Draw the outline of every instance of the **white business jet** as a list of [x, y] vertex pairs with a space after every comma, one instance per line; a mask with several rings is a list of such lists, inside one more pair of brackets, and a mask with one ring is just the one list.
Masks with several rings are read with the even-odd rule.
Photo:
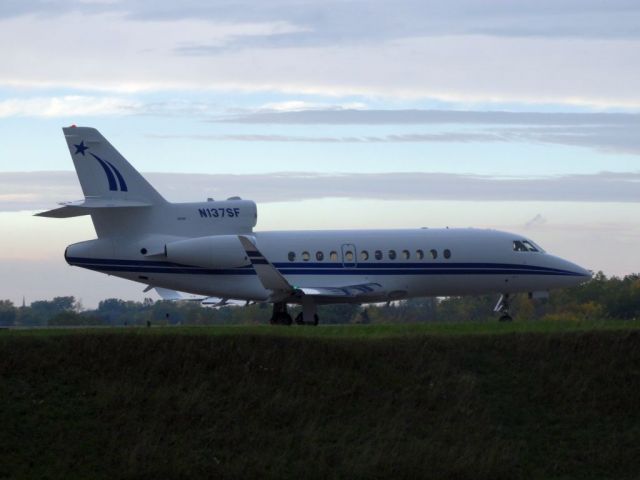
[[497, 293], [500, 297], [496, 309], [504, 320], [509, 320], [509, 300], [514, 293], [526, 293], [535, 298], [547, 296], [549, 289], [574, 286], [589, 280], [590, 272], [575, 264], [547, 253], [532, 241], [520, 235], [493, 230], [465, 229], [355, 230], [254, 232], [257, 221], [257, 208], [254, 202], [234, 197], [227, 200], [192, 203], [170, 203], [159, 194], [96, 129], [72, 126], [63, 130], [85, 198], [39, 214], [44, 217], [62, 218], [90, 215], [98, 238], [68, 246], [64, 257], [69, 264], [157, 287], [222, 299], [273, 303], [272, 324], [290, 324], [294, 321], [286, 308], [288, 304], [301, 304], [302, 310], [295, 321], [300, 324], [318, 324], [317, 306], [322, 304], [387, 302], [415, 297]]

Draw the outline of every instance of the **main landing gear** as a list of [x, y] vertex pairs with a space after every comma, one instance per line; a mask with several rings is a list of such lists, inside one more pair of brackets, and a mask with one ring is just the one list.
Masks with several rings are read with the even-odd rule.
[[273, 304], [273, 311], [272, 316], [270, 320], [270, 324], [275, 325], [292, 325], [292, 319], [291, 315], [287, 312], [287, 304], [283, 302], [277, 302]]
[[509, 322], [513, 320], [509, 313], [509, 294], [502, 294], [499, 299], [494, 309], [495, 312], [498, 312], [502, 315], [499, 317], [499, 321], [504, 322]]
[[[304, 302], [302, 305], [303, 310], [296, 317], [295, 322], [299, 325], [311, 325], [315, 326], [319, 324], [319, 319], [316, 308], [315, 303], [311, 302]], [[287, 304], [284, 302], [277, 302], [273, 304], [273, 312], [270, 320], [270, 324], [275, 325], [291, 325], [293, 322], [292, 318], [287, 309]]]
[[303, 312], [301, 312], [296, 316], [295, 320], [296, 324], [301, 325], [310, 325], [317, 326], [319, 322], [319, 318], [317, 314], [313, 314], [313, 320], [309, 322], [304, 321]]

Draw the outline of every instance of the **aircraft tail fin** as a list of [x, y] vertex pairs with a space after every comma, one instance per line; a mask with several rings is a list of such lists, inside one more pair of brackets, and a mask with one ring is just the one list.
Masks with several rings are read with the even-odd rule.
[[62, 129], [85, 197], [90, 198], [109, 199], [142, 202], [154, 205], [163, 204], [167, 202], [128, 161], [94, 128], [73, 126]]

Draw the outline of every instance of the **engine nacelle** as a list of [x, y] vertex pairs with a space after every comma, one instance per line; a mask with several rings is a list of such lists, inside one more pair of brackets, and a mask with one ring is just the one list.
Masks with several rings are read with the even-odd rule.
[[181, 240], [168, 243], [165, 247], [165, 253], [167, 260], [175, 263], [210, 268], [235, 268], [249, 265], [250, 261], [245, 251], [236, 235], [217, 235]]

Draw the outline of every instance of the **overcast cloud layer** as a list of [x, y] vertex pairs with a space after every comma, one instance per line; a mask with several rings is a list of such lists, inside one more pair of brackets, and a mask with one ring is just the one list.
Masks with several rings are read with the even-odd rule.
[[[640, 114], [614, 113], [503, 112], [485, 111], [405, 110], [381, 110], [321, 109], [294, 111], [257, 111], [241, 114], [223, 116], [213, 121], [217, 123], [232, 123], [254, 125], [400, 125], [411, 126], [413, 131], [401, 134], [348, 136], [253, 134], [169, 135], [150, 135], [157, 138], [181, 138], [201, 140], [257, 142], [375, 143], [386, 142], [521, 142], [564, 145], [593, 148], [602, 151], [640, 155]], [[433, 132], [422, 132], [415, 129], [416, 125], [470, 125], [472, 129]]]
[[636, 60], [640, 45], [640, 3], [626, 0], [613, 1], [581, 0], [528, 2], [415, 0], [393, 2], [332, 0], [322, 2], [293, 0], [253, 1], [103, 1], [73, 2], [56, 0], [26, 1], [11, 0], [0, 3], [0, 44], [12, 46], [0, 53], [0, 85], [66, 87], [128, 91], [214, 88], [252, 91], [263, 90], [331, 95], [362, 94], [403, 97], [427, 97], [456, 102], [520, 102], [640, 108], [640, 65]]
[[263, 134], [162, 135], [149, 135], [150, 138], [180, 138], [198, 140], [251, 142], [291, 142], [314, 143], [435, 143], [444, 142], [455, 143], [488, 142], [520, 142], [565, 145], [594, 148], [602, 151], [640, 155], [640, 138], [637, 128], [593, 128], [575, 127], [571, 128], [502, 129], [481, 131], [461, 132], [420, 133], [393, 134], [380, 136], [307, 136]]
[[575, 113], [559, 112], [532, 112], [423, 110], [414, 109], [400, 110], [363, 110], [334, 108], [329, 110], [317, 109], [307, 109], [287, 111], [268, 111], [260, 110], [243, 114], [223, 116], [214, 121], [221, 123], [272, 124], [299, 125], [303, 124], [320, 125], [390, 125], [443, 124], [479, 124], [565, 126], [640, 126], [640, 114], [600, 112]]
[[[230, 22], [265, 22], [284, 21], [305, 26], [306, 30], [295, 37], [296, 44], [307, 42], [333, 42], [337, 37], [344, 41], [362, 41], [367, 39], [394, 38], [419, 35], [488, 34], [499, 36], [548, 36], [606, 38], [613, 37], [640, 37], [640, 5], [632, 0], [539, 0], [534, 3], [513, 1], [485, 0], [481, 3], [474, 0], [397, 0], [390, 9], [389, 4], [380, 0], [361, 1], [329, 0], [319, 2], [300, 0], [273, 0], [269, 2], [212, 0], [186, 0], [178, 3], [165, 0], [98, 0], [74, 2], [67, 0], [4, 0], [0, 6], [0, 16], [7, 17], [34, 14], [51, 17], [74, 13], [93, 14], [116, 13], [135, 20], [166, 20], [197, 19], [220, 20]], [[618, 28], [611, 30], [610, 24], [616, 21]]]
[[[172, 201], [203, 201], [208, 197], [220, 199], [235, 195], [261, 202], [281, 202], [336, 197], [383, 200], [447, 200], [470, 201], [539, 201], [640, 202], [640, 173], [622, 174], [604, 172], [597, 175], [578, 175], [538, 178], [499, 178], [476, 175], [461, 175], [437, 173], [344, 174], [324, 175], [313, 173], [285, 173], [266, 175], [206, 175], [150, 173], [146, 175], [162, 194]], [[0, 173], [0, 211], [38, 210], [54, 208], [57, 202], [82, 198], [75, 174], [71, 172], [30, 172], [26, 173]]]

